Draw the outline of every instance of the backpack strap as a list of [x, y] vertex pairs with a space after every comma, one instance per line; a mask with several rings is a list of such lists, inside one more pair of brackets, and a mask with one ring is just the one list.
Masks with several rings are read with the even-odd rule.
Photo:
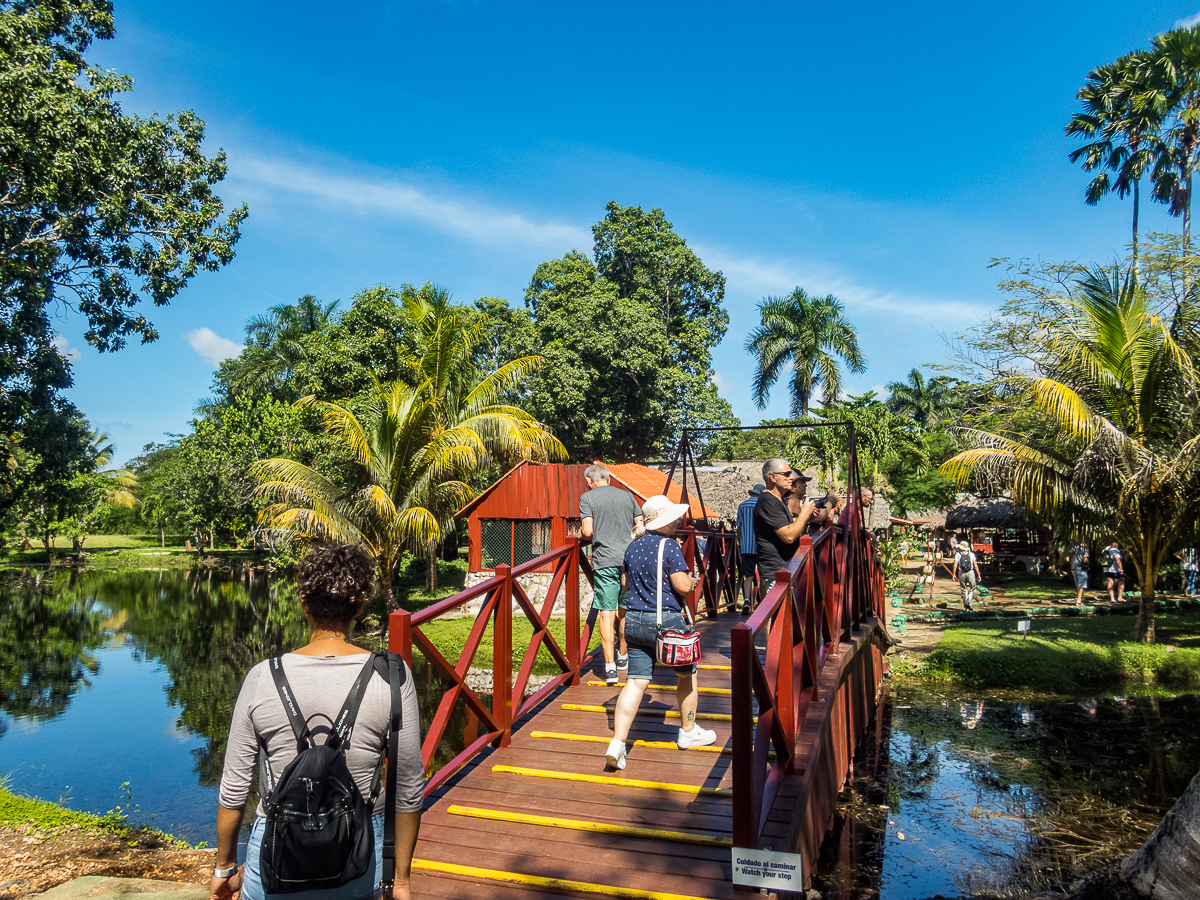
[[336, 748], [342, 745], [349, 737], [355, 721], [369, 682], [374, 670], [373, 656], [366, 661], [352, 687], [338, 715], [333, 723], [331, 735], [326, 745]]
[[300, 750], [312, 748], [316, 746], [307, 724], [301, 713], [282, 667], [282, 657], [275, 657], [270, 659], [268, 666]]
[[[391, 690], [391, 712], [386, 752], [387, 756], [384, 822], [384, 836], [382, 852], [382, 867], [383, 897], [389, 898], [395, 877], [396, 862], [395, 855], [395, 806], [397, 789], [396, 780], [398, 765], [398, 739], [402, 724], [402, 711], [401, 688], [405, 679], [407, 668], [396, 654], [391, 653], [381, 654], [376, 657], [385, 658], [388, 671], [388, 680]], [[377, 786], [372, 792], [377, 795]]]

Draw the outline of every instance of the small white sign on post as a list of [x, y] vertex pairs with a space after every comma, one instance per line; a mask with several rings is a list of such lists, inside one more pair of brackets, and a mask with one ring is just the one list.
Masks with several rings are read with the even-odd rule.
[[1018, 631], [1023, 634], [1023, 639], [1027, 638], [1027, 636], [1031, 629], [1031, 620], [1019, 620], [1017, 624]]
[[801, 892], [804, 879], [802, 857], [798, 854], [759, 850], [752, 850], [734, 847], [732, 851], [733, 873], [733, 883], [740, 886], [764, 888], [797, 892]]

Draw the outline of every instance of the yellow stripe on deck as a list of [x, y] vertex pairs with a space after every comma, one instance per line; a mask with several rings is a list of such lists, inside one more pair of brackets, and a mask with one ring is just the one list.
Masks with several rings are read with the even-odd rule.
[[[600, 743], [607, 745], [610, 741], [609, 737], [538, 731], [531, 731], [531, 738], [541, 738], [556, 739], [570, 741]], [[637, 740], [632, 742], [632, 746], [637, 746], [656, 749], [667, 749], [676, 750], [680, 749], [675, 741], [653, 741]], [[700, 751], [722, 753], [732, 753], [731, 749], [717, 746], [688, 747], [688, 751]]]
[[732, 839], [713, 836], [632, 826], [625, 826], [606, 823], [536, 815], [497, 810], [451, 805], [448, 809], [449, 814], [499, 821], [598, 833], [614, 834], [629, 837], [671, 841], [717, 847], [732, 847]]
[[[726, 695], [731, 695], [731, 689], [699, 687], [695, 689], [700, 693]], [[649, 690], [677, 691], [678, 687], [674, 685], [665, 685], [651, 682], [648, 687]], [[609, 687], [606, 682], [595, 680], [590, 680], [585, 683], [589, 686], [594, 686]], [[623, 687], [626, 682], [618, 682], [614, 687]]]
[[616, 777], [564, 772], [503, 765], [492, 766], [492, 772], [513, 774], [552, 779], [665, 791], [707, 796], [732, 797], [732, 789], [716, 789], [684, 784], [648, 781]]
[[[591, 705], [563, 703], [559, 707], [565, 710], [581, 711], [602, 713], [613, 712], [607, 708], [599, 705]], [[636, 715], [662, 715], [667, 718], [680, 718], [680, 712], [672, 710], [661, 710], [650, 708], [639, 708]], [[732, 714], [704, 713], [697, 712], [696, 720], [704, 720], [732, 722]], [[757, 723], [757, 716], [753, 719]]]
[[[733, 666], [727, 665], [698, 664], [698, 669], [727, 671], [731, 671], [732, 667]], [[654, 668], [669, 670], [673, 670], [673, 667], [667, 666], [655, 661]]]
[[596, 894], [628, 900], [706, 900], [704, 898], [688, 895], [644, 890], [522, 874], [426, 860], [414, 858], [411, 865], [414, 870], [509, 883], [539, 888]]

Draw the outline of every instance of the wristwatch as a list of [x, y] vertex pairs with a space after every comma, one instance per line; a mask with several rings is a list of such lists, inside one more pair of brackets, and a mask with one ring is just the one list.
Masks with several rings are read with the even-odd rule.
[[218, 868], [214, 866], [213, 871], [213, 876], [217, 878], [228, 878], [237, 873], [239, 868], [238, 864], [235, 864], [228, 868]]

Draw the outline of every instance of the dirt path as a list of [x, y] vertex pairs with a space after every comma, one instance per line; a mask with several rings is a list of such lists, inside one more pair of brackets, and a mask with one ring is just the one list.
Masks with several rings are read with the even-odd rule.
[[145, 832], [132, 832], [122, 837], [102, 830], [82, 831], [67, 827], [51, 831], [30, 830], [26, 825], [15, 828], [0, 826], [0, 898], [23, 898], [41, 893], [78, 876], [91, 875], [149, 878], [199, 885], [209, 884], [214, 853], [210, 850], [186, 850], [173, 847], [159, 836]]

